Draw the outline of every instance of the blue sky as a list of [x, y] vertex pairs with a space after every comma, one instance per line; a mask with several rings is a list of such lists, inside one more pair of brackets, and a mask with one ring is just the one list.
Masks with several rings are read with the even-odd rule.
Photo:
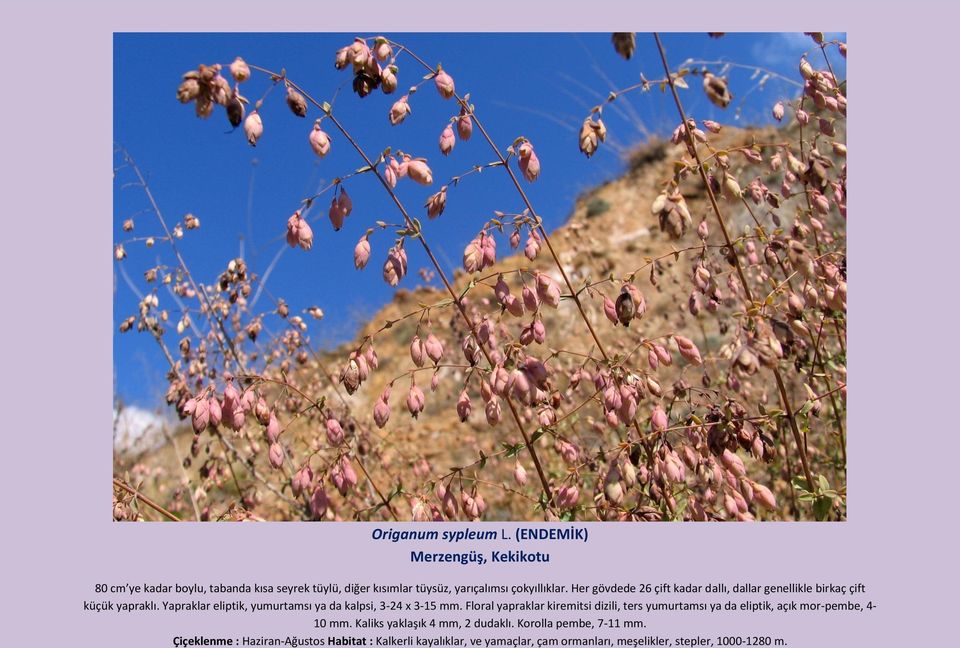
[[[371, 314], [394, 292], [379, 276], [383, 257], [392, 240], [388, 232], [374, 233], [372, 262], [363, 273], [352, 269], [352, 247], [377, 219], [396, 223], [399, 217], [370, 173], [346, 182], [355, 209], [340, 232], [334, 232], [324, 213], [329, 197], [313, 208], [314, 248], [309, 252], [285, 248], [285, 222], [304, 197], [363, 164], [348, 143], [334, 132], [331, 154], [321, 160], [312, 153], [306, 140], [317, 111], [300, 120], [289, 113], [279, 89], [271, 93], [262, 109], [265, 134], [255, 149], [247, 145], [241, 128], [232, 133], [221, 108], [208, 120], [200, 120], [174, 97], [182, 74], [202, 63], [228, 63], [238, 56], [272, 70], [286, 69], [288, 76], [321, 100], [330, 100], [339, 87], [335, 113], [372, 156], [388, 146], [428, 158], [435, 180], [433, 189], [401, 182], [398, 196], [418, 216], [425, 198], [451, 177], [494, 157], [479, 136], [458, 144], [449, 158], [440, 156], [436, 139], [456, 108], [428, 86], [411, 98], [413, 113], [402, 125], [391, 127], [386, 116], [395, 98], [423, 77], [423, 69], [405, 56], [399, 60], [400, 91], [387, 97], [378, 91], [362, 100], [350, 90], [351, 73], [333, 69], [334, 51], [352, 41], [353, 34], [116, 34], [114, 44], [114, 140], [128, 150], [146, 175], [164, 216], [173, 223], [189, 211], [201, 219], [201, 229], [187, 232], [178, 245], [197, 279], [209, 284], [240, 251], [256, 274], [262, 274], [280, 253], [255, 310], [272, 310], [274, 297], [284, 297], [294, 313], [318, 304], [327, 314], [322, 322], [309, 321], [313, 346], [328, 347], [352, 338], [358, 323]], [[533, 141], [544, 170], [528, 194], [551, 230], [564, 222], [578, 194], [624, 171], [622, 153], [652, 134], [664, 135], [677, 124], [671, 102], [658, 91], [626, 95], [604, 111], [609, 142], [589, 161], [578, 151], [576, 133], [588, 110], [615, 88], [663, 76], [652, 35], [639, 33], [637, 52], [628, 63], [615, 54], [607, 34], [387, 34], [431, 62], [440, 62], [455, 79], [459, 93], [470, 92], [478, 114], [502, 149], [521, 134]], [[730, 34], [718, 40], [699, 34], [664, 34], [668, 57], [675, 68], [688, 58], [762, 66], [795, 79], [798, 57], [808, 50], [815, 67], [824, 63], [808, 37], [797, 34]], [[471, 176], [450, 191], [446, 213], [425, 227], [430, 241], [447, 269], [458, 265], [465, 244], [494, 211], [520, 212], [520, 203], [501, 170]], [[795, 96], [795, 87], [773, 79], [760, 88], [751, 71], [734, 67], [729, 75], [735, 103], [724, 111], [707, 102], [696, 79], [682, 97], [689, 114], [727, 124], [767, 124], [772, 103]], [[126, 403], [149, 408], [161, 403], [166, 365], [150, 336], [133, 332], [114, 336], [114, 365], [117, 396]], [[160, 233], [160, 228], [128, 171], [120, 169], [114, 181], [114, 240]], [[168, 249], [129, 244], [123, 268], [138, 290], [147, 291], [142, 272], [160, 262], [171, 263]], [[139, 299], [117, 268], [113, 287], [115, 322], [135, 313]], [[408, 246], [411, 271], [400, 287], [414, 287], [421, 281], [415, 271], [428, 264], [417, 246]], [[253, 100], [271, 84], [257, 73], [242, 89]], [[167, 292], [159, 292], [160, 303], [175, 317], [178, 307]], [[834, 50], [831, 61], [842, 78], [846, 67]], [[123, 220], [133, 217], [137, 228], [130, 234], [121, 231]]]

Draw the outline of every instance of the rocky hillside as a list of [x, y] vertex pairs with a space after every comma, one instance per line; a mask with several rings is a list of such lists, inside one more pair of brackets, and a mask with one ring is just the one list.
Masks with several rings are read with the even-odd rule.
[[[482, 488], [489, 507], [488, 519], [536, 518], [533, 499], [516, 495], [511, 475], [517, 459], [503, 456], [504, 445], [522, 442], [507, 416], [495, 429], [486, 424], [478, 390], [469, 387], [474, 413], [462, 424], [455, 404], [464, 382], [463, 368], [442, 368], [437, 391], [429, 391], [431, 371], [417, 372], [417, 382], [426, 394], [425, 410], [414, 420], [403, 405], [410, 379], [405, 373], [414, 367], [408, 349], [421, 318], [407, 316], [430, 305], [429, 330], [443, 340], [446, 351], [442, 364], [464, 364], [459, 345], [464, 327], [445, 291], [424, 287], [399, 291], [359, 332], [355, 342], [297, 369], [306, 373], [345, 423], [372, 479], [383, 491], [428, 492], [434, 479], [454, 467], [470, 465], [488, 456], [479, 484], [493, 481], [506, 487]], [[625, 174], [579, 197], [566, 224], [551, 234], [551, 241], [574, 286], [615, 278], [580, 294], [596, 330], [607, 349], [625, 355], [633, 353], [642, 340], [679, 332], [696, 341], [705, 359], [704, 371], [693, 373], [689, 382], [710, 387], [709, 379], [722, 380], [729, 365], [732, 313], [698, 317], [690, 316], [691, 273], [701, 244], [696, 229], [705, 217], [710, 224], [709, 245], [719, 245], [720, 239], [699, 177], [688, 177], [681, 185], [693, 222], [679, 238], [666, 231], [677, 223], [662, 223], [650, 209], [670, 178], [684, 147], [652, 141], [633, 152]], [[543, 309], [543, 322], [548, 332], [547, 345], [532, 344], [528, 353], [566, 367], [594, 352], [594, 344], [572, 301], [564, 298], [557, 310]], [[576, 439], [587, 457], [600, 447], [601, 410], [580, 404], [593, 392], [570, 390], [565, 382], [556, 385], [564, 414], [557, 437]], [[497, 265], [481, 274], [489, 278], [470, 292], [470, 304], [492, 299], [497, 273], [517, 270], [542, 271], [561, 279], [545, 246], [533, 263], [521, 253], [513, 254], [502, 237]], [[380, 366], [352, 396], [328, 379], [337, 377], [349, 353], [368, 337], [373, 335]], [[621, 281], [631, 279], [646, 297], [647, 313], [627, 329], [604, 320], [601, 293], [616, 299]], [[785, 134], [775, 129], [739, 130], [726, 128], [710, 140], [717, 149], [781, 143]], [[735, 236], [755, 226], [755, 216], [771, 234], [778, 228], [761, 204], [751, 214], [742, 202], [723, 200], [722, 207]], [[322, 422], [306, 417], [286, 432], [294, 456], [323, 446]], [[191, 473], [179, 471], [169, 444], [137, 459], [166, 476], [156, 482], [168, 489]], [[775, 193], [780, 175], [731, 152], [730, 160], [744, 188], [754, 177], [761, 177]], [[394, 379], [391, 418], [382, 430], [373, 425], [372, 411], [377, 398]], [[759, 402], [775, 400], [773, 386], [757, 381], [744, 395]], [[276, 504], [275, 517], [289, 517], [292, 512], [273, 493], [260, 488], [257, 496]], [[687, 370], [677, 363], [659, 374], [664, 391]], [[544, 455], [553, 453], [555, 440], [544, 434], [537, 443]], [[458, 293], [466, 290], [472, 278], [459, 271], [454, 282]], [[265, 445], [253, 443], [261, 469], [266, 472]], [[548, 462], [551, 481], [562, 477], [564, 465]], [[408, 502], [398, 497], [401, 518], [409, 518]], [[535, 429], [536, 412], [528, 408], [522, 415]], [[180, 454], [185, 453], [191, 434], [180, 435]], [[649, 416], [649, 404], [641, 403], [641, 419]], [[526, 453], [518, 457], [533, 475]], [[729, 266], [719, 273], [724, 288]], [[511, 330], [519, 330], [518, 320], [510, 321]], [[133, 462], [128, 458], [120, 462], [129, 467]], [[412, 473], [421, 483], [409, 482]], [[634, 363], [645, 363], [645, 354]]]

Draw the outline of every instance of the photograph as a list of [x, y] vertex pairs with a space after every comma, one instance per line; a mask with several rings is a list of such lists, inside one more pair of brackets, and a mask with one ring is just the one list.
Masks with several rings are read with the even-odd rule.
[[113, 404], [112, 455], [112, 519], [119, 522], [190, 521], [410, 522], [847, 522], [847, 35], [842, 32], [187, 32], [115, 31], [113, 35], [112, 304]]

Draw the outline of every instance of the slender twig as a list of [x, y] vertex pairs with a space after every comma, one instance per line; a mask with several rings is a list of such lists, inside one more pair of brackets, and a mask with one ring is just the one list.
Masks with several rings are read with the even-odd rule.
[[134, 496], [142, 502], [171, 521], [178, 522], [182, 520], [159, 504], [143, 494], [137, 489], [114, 477], [113, 482], [114, 486], [123, 490]]
[[789, 77], [783, 75], [767, 68], [748, 64], [743, 64], [722, 60], [704, 60], [688, 59], [681, 64], [683, 67], [695, 65], [705, 66], [710, 65], [721, 65], [732, 68], [739, 68], [754, 71], [758, 71], [784, 82], [797, 87], [802, 88], [803, 84]]
[[355, 458], [356, 461], [361, 470], [366, 477], [368, 482], [376, 493], [384, 507], [388, 510], [395, 522], [399, 520], [389, 501], [384, 496], [370, 475], [363, 463], [358, 454]]
[[125, 159], [135, 174], [150, 204], [168, 239], [170, 245], [193, 290], [201, 300], [208, 315], [216, 324], [223, 336], [224, 340], [235, 360], [242, 369], [242, 361], [221, 319], [215, 316], [212, 306], [206, 293], [194, 280], [176, 244], [173, 236], [146, 179], [128, 151], [121, 149]]
[[190, 486], [190, 480], [188, 475], [184, 466], [183, 458], [173, 436], [168, 430], [166, 425], [162, 425], [161, 428], [163, 434], [173, 449], [178, 465], [181, 471], [193, 510], [197, 521], [201, 521], [201, 515], [193, 490]]

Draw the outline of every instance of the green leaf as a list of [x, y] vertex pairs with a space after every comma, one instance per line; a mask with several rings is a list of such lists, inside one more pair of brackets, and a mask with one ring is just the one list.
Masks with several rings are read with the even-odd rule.
[[501, 447], [505, 448], [505, 457], [510, 458], [518, 455], [523, 448], [523, 444], [513, 444], [501, 443]]
[[819, 485], [819, 489], [821, 493], [825, 491], [829, 490], [830, 486], [829, 482], [823, 475], [819, 475], [818, 479]]
[[816, 499], [813, 508], [815, 517], [818, 521], [822, 521], [826, 519], [832, 509], [833, 499], [826, 497], [820, 497]]
[[530, 442], [531, 445], [537, 441], [541, 437], [542, 437], [545, 432], [544, 428], [540, 427], [535, 431], [531, 437]]

